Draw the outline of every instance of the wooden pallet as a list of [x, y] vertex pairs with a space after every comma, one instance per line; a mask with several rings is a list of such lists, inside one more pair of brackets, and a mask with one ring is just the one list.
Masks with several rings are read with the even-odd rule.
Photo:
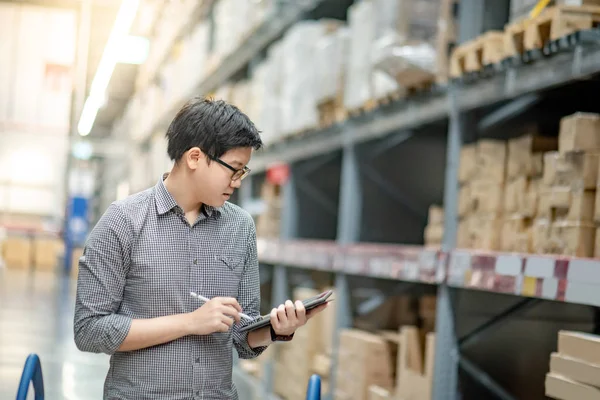
[[348, 115], [347, 111], [344, 109], [343, 102], [343, 98], [333, 98], [320, 102], [317, 106], [319, 114], [319, 127], [323, 129], [335, 124], [343, 121], [347, 119]]
[[543, 11], [538, 17], [515, 22], [506, 26], [504, 36], [504, 49], [505, 57], [513, 57], [522, 54], [526, 51], [540, 49], [550, 41], [556, 40], [578, 31], [590, 29], [600, 25], [600, 6], [587, 5], [581, 6], [564, 6], [559, 6], [551, 7]]
[[366, 101], [359, 107], [355, 108], [346, 110], [347, 114], [352, 117], [356, 117], [369, 112], [378, 107], [378, 103], [376, 99], [370, 99]]
[[467, 73], [481, 71], [485, 66], [498, 63], [504, 58], [504, 32], [500, 31], [489, 31], [473, 40], [460, 45], [454, 49], [450, 59], [450, 77], [457, 78]]

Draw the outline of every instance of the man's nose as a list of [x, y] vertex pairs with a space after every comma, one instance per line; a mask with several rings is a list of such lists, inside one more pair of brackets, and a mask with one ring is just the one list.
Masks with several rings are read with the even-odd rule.
[[230, 186], [235, 189], [240, 188], [241, 184], [241, 179], [235, 179], [237, 180], [232, 180]]

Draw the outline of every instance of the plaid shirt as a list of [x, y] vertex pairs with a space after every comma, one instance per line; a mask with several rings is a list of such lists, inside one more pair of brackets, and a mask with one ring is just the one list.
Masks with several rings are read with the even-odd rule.
[[247, 333], [240, 333], [238, 328], [248, 323], [243, 320], [226, 333], [187, 336], [171, 342], [136, 351], [117, 352], [127, 335], [133, 319], [150, 318], [190, 312], [198, 308], [202, 302], [190, 296], [191, 290], [207, 297], [224, 296], [237, 298], [244, 312], [255, 318], [259, 315], [260, 291], [255, 226], [251, 216], [238, 207], [227, 202], [220, 208], [206, 207], [192, 227], [186, 220], [183, 212], [164, 186], [163, 177], [154, 187], [112, 204], [91, 232], [80, 260], [74, 323], [75, 341], [81, 351], [111, 354], [110, 366], [105, 382], [104, 399], [150, 399], [173, 400], [193, 399], [210, 400], [237, 399], [238, 395], [232, 380], [233, 346], [241, 358], [254, 358], [264, 351], [264, 347], [252, 349], [247, 342]]

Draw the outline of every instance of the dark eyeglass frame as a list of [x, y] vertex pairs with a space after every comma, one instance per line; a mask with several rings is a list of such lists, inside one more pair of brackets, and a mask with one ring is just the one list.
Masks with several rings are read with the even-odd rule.
[[251, 171], [251, 169], [246, 166], [245, 166], [241, 169], [237, 169], [227, 163], [216, 157], [210, 156], [209, 157], [209, 158], [224, 166], [233, 172], [231, 179], [232, 182], [238, 180], [243, 180]]

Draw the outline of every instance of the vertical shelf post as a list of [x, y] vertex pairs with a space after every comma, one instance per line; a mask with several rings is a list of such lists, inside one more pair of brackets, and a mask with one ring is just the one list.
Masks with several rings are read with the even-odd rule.
[[[438, 288], [436, 323], [436, 343], [434, 375], [433, 400], [456, 400], [457, 396], [458, 372], [458, 348], [454, 322], [454, 304], [451, 290], [444, 281]], [[444, 192], [444, 234], [442, 247], [443, 251], [450, 251], [456, 246], [458, 221], [458, 171], [460, 159], [460, 152], [462, 141], [462, 123], [457, 101], [457, 88], [451, 85], [448, 94], [449, 107], [450, 111], [449, 118], [449, 127], [447, 151], [447, 161]]]
[[[293, 167], [290, 167], [290, 175], [288, 180], [283, 187], [283, 203], [281, 221], [281, 233], [280, 235], [282, 240], [289, 240], [298, 236], [298, 208], [296, 188], [296, 179]], [[273, 270], [271, 303], [274, 307], [285, 302], [290, 296], [288, 286], [288, 277], [287, 270], [285, 265], [275, 265]], [[277, 354], [276, 349], [272, 354], [273, 358], [266, 363], [266, 370], [264, 376], [264, 385], [266, 393], [273, 393], [274, 371], [274, 358]]]
[[[343, 147], [338, 218], [337, 241], [340, 245], [345, 245], [358, 242], [360, 240], [362, 205], [362, 191], [360, 170], [357, 152], [355, 145], [349, 144]], [[336, 309], [332, 359], [330, 375], [330, 383], [331, 392], [326, 395], [327, 399], [333, 399], [333, 390], [336, 386], [337, 361], [339, 350], [339, 331], [352, 326], [351, 296], [346, 274], [342, 272], [336, 272], [335, 282]]]

